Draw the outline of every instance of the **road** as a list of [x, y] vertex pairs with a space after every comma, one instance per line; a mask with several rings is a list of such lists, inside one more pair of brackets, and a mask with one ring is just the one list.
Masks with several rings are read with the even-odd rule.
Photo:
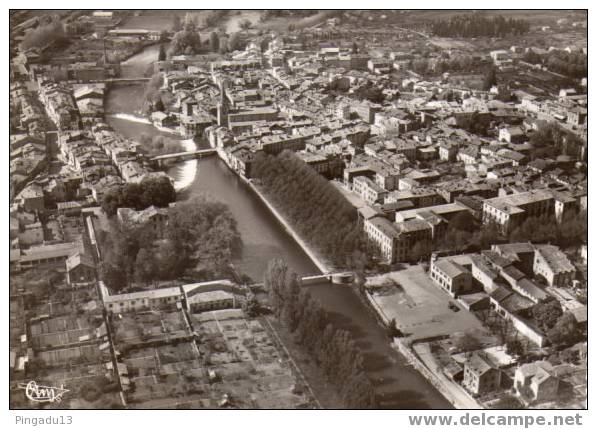
[[482, 409], [482, 407], [460, 386], [448, 379], [443, 372], [430, 352], [429, 346], [426, 342], [416, 347], [416, 352], [417, 354], [428, 369], [434, 373], [443, 385], [449, 396], [449, 398], [456, 408], [461, 409]]

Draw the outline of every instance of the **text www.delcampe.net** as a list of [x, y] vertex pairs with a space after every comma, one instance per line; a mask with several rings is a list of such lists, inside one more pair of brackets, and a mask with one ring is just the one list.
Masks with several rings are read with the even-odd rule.
[[574, 415], [555, 415], [551, 416], [539, 415], [501, 415], [484, 413], [466, 413], [460, 416], [450, 415], [417, 415], [409, 416], [409, 422], [411, 426], [492, 426], [521, 427], [527, 428], [535, 426], [582, 426], [582, 417], [578, 412]]

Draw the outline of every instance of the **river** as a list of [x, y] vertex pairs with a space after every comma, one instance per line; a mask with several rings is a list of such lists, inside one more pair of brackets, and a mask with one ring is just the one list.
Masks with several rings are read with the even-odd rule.
[[[228, 205], [237, 222], [244, 246], [241, 257], [233, 262], [239, 271], [247, 274], [257, 281], [261, 281], [268, 263], [272, 259], [278, 257], [285, 259], [291, 269], [302, 275], [319, 274], [318, 269], [298, 245], [286, 232], [264, 205], [232, 171], [218, 157], [208, 157], [179, 164], [169, 169], [168, 174], [179, 184], [188, 183], [178, 193], [179, 199], [184, 200], [200, 193], [209, 193]], [[374, 317], [350, 287], [326, 284], [309, 286], [310, 293], [319, 300], [338, 326], [349, 331], [364, 355], [366, 369], [376, 385], [376, 391], [380, 394], [380, 407], [395, 409], [440, 409], [452, 408], [449, 402], [421, 375], [406, 363], [403, 357], [391, 348], [385, 329], [379, 326]], [[114, 87], [107, 95], [106, 104], [107, 121], [114, 129], [129, 138], [137, 138], [143, 133], [150, 135], [173, 135], [162, 133], [149, 124], [127, 120], [113, 114], [137, 114], [142, 104], [143, 87], [139, 85]], [[127, 77], [134, 77], [131, 72], [143, 73], [150, 62], [157, 58], [157, 48], [150, 47], [126, 61]], [[201, 147], [207, 143], [199, 140], [196, 146]]]

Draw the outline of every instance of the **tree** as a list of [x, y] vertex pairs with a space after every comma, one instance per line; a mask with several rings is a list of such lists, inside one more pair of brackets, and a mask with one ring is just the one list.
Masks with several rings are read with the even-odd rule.
[[158, 275], [158, 269], [156, 261], [154, 254], [151, 250], [146, 248], [139, 249], [135, 263], [135, 276], [137, 280], [145, 283], [146, 284], [150, 283], [151, 281], [155, 281]]
[[166, 51], [163, 44], [161, 44], [159, 50], [158, 57], [158, 61], [165, 61], [167, 57], [166, 56]]
[[241, 38], [239, 33], [237, 32], [238, 33], [233, 33], [228, 40], [228, 47], [229, 51], [235, 51], [241, 49], [243, 45], [243, 42]]
[[455, 342], [459, 350], [466, 352], [471, 352], [480, 349], [482, 345], [478, 338], [473, 335], [469, 333], [464, 333], [466, 334], [460, 336]]
[[201, 195], [187, 201], [177, 203], [175, 207], [169, 208], [169, 218], [166, 236], [175, 244], [177, 251], [184, 252], [190, 264], [195, 265], [196, 269], [203, 270], [205, 276], [210, 278], [227, 273], [231, 260], [239, 255], [242, 249], [242, 240], [238, 231], [236, 222], [226, 205], [209, 197]]
[[118, 292], [122, 290], [127, 286], [128, 282], [127, 276], [125, 271], [114, 265], [110, 263], [106, 262], [101, 262], [99, 268], [99, 273], [100, 277], [107, 286], [113, 291]]
[[160, 91], [163, 85], [164, 81], [163, 74], [161, 73], [156, 73], [151, 76], [149, 81], [146, 86], [145, 90], [144, 97], [148, 102], [153, 103], [160, 99], [161, 99]]
[[177, 278], [183, 275], [185, 270], [189, 265], [189, 258], [186, 250], [177, 247], [175, 243], [170, 240], [161, 240], [158, 244], [155, 254], [158, 267], [157, 273], [160, 278], [165, 280]]
[[157, 112], [164, 112], [166, 109], [163, 102], [161, 98], [158, 98], [156, 102], [154, 104], [153, 110]]
[[366, 86], [362, 86], [355, 91], [355, 95], [362, 100], [368, 100], [374, 103], [381, 103], [385, 98], [382, 89], [376, 86], [373, 86], [370, 81]]
[[217, 52], [219, 48], [219, 37], [216, 31], [210, 33], [210, 37], [209, 42], [210, 51], [215, 52]]
[[252, 23], [248, 19], [244, 19], [244, 20], [240, 22], [239, 26], [242, 30], [246, 31], [250, 29], [252, 27]]
[[567, 312], [560, 316], [557, 321], [547, 334], [550, 341], [553, 345], [571, 345], [576, 343], [581, 338], [581, 333], [573, 313]]
[[168, 50], [168, 54], [170, 57], [178, 55], [192, 55], [201, 53], [202, 49], [201, 40], [200, 36], [195, 26], [189, 23], [187, 23], [183, 29], [175, 34], [171, 42]]
[[255, 317], [260, 314], [261, 306], [254, 294], [250, 294], [246, 300], [243, 304], [242, 309], [246, 315], [250, 318]]
[[538, 326], [545, 332], [551, 329], [562, 315], [562, 310], [561, 306], [555, 298], [551, 297], [545, 301], [537, 304], [532, 307], [531, 311], [533, 319]]
[[265, 52], [267, 51], [269, 47], [270, 39], [264, 37], [260, 42], [260, 46], [261, 52]]
[[523, 356], [525, 353], [525, 349], [524, 345], [520, 340], [516, 339], [512, 340], [510, 340], [506, 342], [506, 347], [507, 353], [516, 356]]
[[160, 177], [146, 177], [140, 182], [141, 194], [141, 207], [148, 207], [152, 205], [160, 207], [167, 207], [168, 205], [176, 200], [176, 193], [169, 177], [162, 176]]
[[172, 28], [171, 26], [172, 31], [176, 33], [182, 30], [182, 23], [179, 15], [177, 14], [176, 13], [173, 17]]
[[142, 210], [152, 205], [160, 207], [166, 207], [176, 200], [176, 193], [169, 177], [161, 176], [163, 177], [146, 177], [139, 183], [128, 183], [113, 187], [104, 194], [101, 205], [105, 213], [109, 216], [113, 216], [119, 207], [125, 207], [132, 208], [136, 210]]
[[268, 263], [268, 267], [264, 276], [264, 284], [265, 288], [268, 292], [274, 310], [277, 315], [281, 314], [284, 303], [284, 292], [286, 279], [288, 271], [288, 268], [285, 262], [281, 259], [274, 259]]
[[474, 218], [469, 211], [461, 211], [456, 214], [450, 221], [450, 227], [463, 231], [467, 231], [469, 232], [475, 230], [476, 223]]
[[483, 90], [487, 91], [491, 89], [492, 87], [497, 85], [497, 82], [496, 69], [494, 66], [490, 66], [486, 72], [484, 77], [483, 86]]

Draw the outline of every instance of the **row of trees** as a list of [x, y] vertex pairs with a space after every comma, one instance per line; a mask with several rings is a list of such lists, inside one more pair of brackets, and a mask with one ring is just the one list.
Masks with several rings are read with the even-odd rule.
[[473, 58], [471, 55], [461, 55], [453, 58], [429, 59], [422, 58], [410, 61], [409, 64], [409, 69], [419, 74], [441, 73], [450, 72], [458, 72], [471, 73], [483, 66], [483, 62]]
[[264, 280], [276, 316], [286, 325], [297, 341], [301, 345], [309, 352], [328, 378], [337, 388], [346, 408], [355, 408], [362, 409], [375, 408], [376, 401], [374, 387], [363, 367], [363, 357], [360, 351], [356, 346], [349, 332], [334, 327], [330, 322], [329, 316], [318, 301], [313, 298], [308, 291], [301, 287], [300, 280], [295, 273], [289, 272], [285, 262], [281, 260], [272, 260], [269, 265]]
[[587, 242], [588, 234], [588, 220], [586, 211], [581, 211], [578, 213], [569, 213], [558, 223], [554, 216], [545, 215], [537, 217], [529, 217], [518, 226], [511, 231], [508, 238], [512, 241], [521, 241], [550, 242], [562, 247], [580, 246], [582, 244]]
[[530, 25], [528, 21], [520, 19], [506, 18], [502, 16], [486, 17], [481, 14], [475, 13], [476, 14], [458, 15], [454, 16], [447, 20], [439, 20], [432, 22], [431, 29], [434, 35], [442, 37], [503, 37], [509, 35], [522, 35], [529, 31]]
[[[557, 222], [553, 215], [545, 215], [537, 217], [530, 217], [513, 229], [507, 235], [503, 233], [499, 226], [494, 223], [480, 225], [466, 212], [460, 213], [450, 222], [450, 226], [442, 238], [433, 246], [436, 250], [445, 251], [474, 251], [488, 248], [493, 244], [503, 242], [525, 242], [530, 241], [538, 243], [544, 243], [548, 242], [563, 247], [577, 246], [587, 241], [587, 214], [585, 210], [580, 212], [567, 214], [561, 222]], [[429, 254], [432, 247], [431, 243], [416, 243], [412, 250], [416, 260]]]
[[[462, 251], [476, 250], [489, 248], [491, 244], [506, 240], [499, 227], [495, 223], [491, 223], [480, 225], [469, 212], [461, 212], [454, 216], [450, 223], [449, 227], [443, 237], [435, 243], [435, 249], [442, 251], [451, 251], [455, 250]], [[413, 248], [417, 251], [418, 244]]]
[[285, 216], [296, 228], [298, 233], [338, 267], [348, 267], [360, 269], [367, 265], [375, 254], [374, 247], [369, 244], [357, 222], [357, 213], [355, 209], [337, 189], [293, 153], [286, 151], [276, 156], [265, 155], [257, 159], [254, 167], [255, 175], [260, 181], [265, 191], [277, 207], [281, 209]]
[[540, 54], [536, 52], [532, 51], [525, 53], [523, 60], [531, 64], [540, 64], [544, 66], [549, 70], [572, 78], [579, 78], [586, 77], [588, 72], [588, 56], [582, 52], [570, 52], [559, 50], [554, 50], [545, 54]]
[[242, 250], [242, 242], [235, 220], [225, 204], [205, 196], [200, 196], [191, 200], [179, 203], [168, 210], [168, 223], [162, 235], [158, 236], [158, 232], [148, 227], [124, 227], [112, 226], [116, 233], [104, 234], [100, 237], [102, 260], [100, 267], [100, 276], [112, 290], [119, 291], [135, 282], [146, 284], [161, 280], [171, 280], [179, 278], [191, 270], [194, 279], [205, 280], [212, 280], [226, 274], [232, 258], [238, 256]]
[[163, 176], [161, 177], [149, 177], [145, 178], [139, 183], [128, 183], [114, 187], [107, 191], [102, 198], [101, 205], [105, 213], [109, 216], [113, 216], [119, 207], [125, 207], [132, 208], [136, 210], [142, 210], [152, 205], [159, 207], [166, 207], [176, 200], [176, 194], [171, 181], [168, 177]]

